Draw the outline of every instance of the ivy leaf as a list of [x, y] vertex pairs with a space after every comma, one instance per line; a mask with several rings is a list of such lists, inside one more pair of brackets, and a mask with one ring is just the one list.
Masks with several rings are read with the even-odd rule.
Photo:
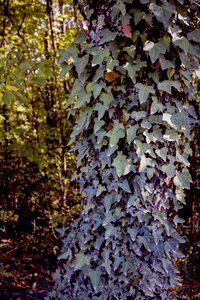
[[145, 118], [147, 114], [145, 111], [133, 111], [131, 115], [131, 116], [135, 121], [139, 121], [141, 119]]
[[93, 66], [96, 65], [100, 64], [105, 60], [103, 59], [110, 56], [110, 50], [108, 48], [104, 49], [103, 50], [96, 47], [92, 52], [91, 54], [93, 55], [92, 64]]
[[74, 106], [74, 109], [82, 107], [84, 105], [90, 101], [91, 97], [91, 93], [86, 93], [85, 91], [81, 91], [77, 96], [77, 98], [76, 102]]
[[102, 90], [105, 86], [105, 84], [101, 83], [102, 84], [97, 83], [93, 82], [95, 83], [92, 83], [92, 91], [95, 99], [98, 98], [98, 97], [100, 94]]
[[191, 32], [187, 34], [188, 41], [189, 40], [196, 42], [199, 42], [200, 44], [200, 30], [196, 29]]
[[76, 70], [78, 74], [79, 77], [83, 71], [84, 71], [86, 66], [88, 63], [89, 55], [86, 55], [77, 60], [77, 62], [75, 64]]
[[175, 130], [171, 129], [166, 129], [166, 131], [164, 135], [163, 134], [163, 138], [167, 141], [175, 141], [180, 139], [179, 135], [178, 134]]
[[115, 72], [116, 71], [112, 71], [110, 72], [106, 72], [105, 75], [105, 80], [109, 82], [113, 82], [114, 81], [118, 78], [120, 77], [119, 73]]
[[153, 100], [151, 105], [150, 112], [151, 115], [155, 114], [157, 111], [162, 111], [164, 109], [164, 105], [163, 107], [162, 103], [158, 102], [158, 101], [157, 97], [152, 97], [152, 101]]
[[104, 197], [103, 204], [104, 202], [104, 206], [106, 210], [106, 212], [110, 212], [109, 211], [111, 207], [114, 202], [114, 199], [112, 195], [107, 195]]
[[145, 103], [146, 102], [148, 98], [150, 93], [155, 93], [155, 89], [154, 91], [153, 87], [144, 85], [142, 83], [138, 83], [135, 85], [139, 90], [139, 100], [141, 104]]
[[123, 23], [122, 26], [122, 31], [124, 35], [125, 36], [129, 38], [132, 36], [131, 27], [129, 24]]
[[110, 237], [117, 236], [117, 228], [111, 224], [110, 223], [106, 229], [105, 234], [105, 238], [106, 240], [110, 238]]
[[177, 38], [173, 39], [173, 43], [177, 46], [181, 48], [185, 53], [186, 54], [188, 54], [190, 44], [187, 38], [183, 37], [175, 37]]
[[110, 137], [110, 142], [109, 142], [111, 147], [112, 147], [116, 146], [119, 140], [120, 139], [125, 137], [125, 132], [123, 124], [119, 123], [118, 121], [114, 121], [114, 124], [112, 130], [110, 130], [107, 134], [108, 137]]
[[93, 287], [96, 292], [99, 286], [100, 280], [100, 276], [101, 274], [99, 270], [93, 270], [89, 272], [88, 275], [89, 276], [93, 286]]
[[[119, 182], [118, 185], [118, 186], [126, 192], [129, 193], [131, 193], [131, 190], [128, 182], [126, 178], [123, 182]], [[125, 173], [124, 175], [126, 175]]]
[[164, 56], [160, 56], [159, 59], [161, 66], [162, 70], [164, 70], [170, 68], [175, 68], [175, 65], [172, 61], [168, 60], [165, 59]]
[[101, 265], [104, 266], [106, 270], [109, 275], [111, 274], [111, 263], [112, 263], [110, 259], [110, 252], [112, 252], [108, 249], [106, 249], [104, 250], [102, 255], [104, 259], [104, 263]]
[[139, 62], [136, 64], [134, 64], [134, 65], [128, 62], [125, 64], [123, 68], [128, 71], [128, 74], [130, 78], [131, 78], [133, 82], [136, 82], [136, 73], [140, 71], [142, 71], [140, 70], [144, 67], [146, 67], [147, 63], [143, 61], [144, 62]]
[[185, 221], [185, 220], [176, 215], [173, 220], [175, 224], [175, 225], [184, 223]]
[[166, 46], [161, 42], [156, 43], [156, 44], [151, 41], [147, 40], [144, 45], [143, 50], [149, 52], [149, 53], [152, 63], [155, 63], [158, 58], [160, 58], [160, 54], [165, 54], [166, 50]]
[[166, 163], [168, 149], [165, 147], [164, 147], [160, 149], [156, 149], [155, 151], [158, 156], [160, 156]]
[[110, 137], [110, 141], [109, 143], [111, 147], [113, 147], [117, 145], [120, 139], [125, 137], [125, 131], [121, 129], [119, 130], [118, 130], [114, 135], [113, 130], [108, 132], [107, 136]]
[[129, 159], [124, 155], [123, 155], [121, 151], [118, 151], [117, 155], [112, 164], [113, 167], [115, 167], [117, 175], [119, 176], [117, 177], [121, 177], [123, 175], [127, 175], [131, 170], [131, 160]]
[[192, 181], [192, 179], [191, 175], [187, 169], [186, 169], [181, 172], [182, 173], [177, 174], [174, 178], [174, 184], [178, 187], [180, 186], [181, 188], [186, 189], [190, 189], [190, 185]]
[[101, 32], [101, 38], [99, 44], [100, 45], [101, 45], [107, 42], [115, 40], [116, 36], [117, 36], [117, 32], [113, 32], [106, 28], [107, 29], [103, 29]]
[[183, 113], [179, 112], [174, 114], [164, 113], [163, 116], [163, 121], [166, 121], [172, 128], [176, 129], [180, 128], [184, 121], [185, 117]]
[[134, 58], [135, 57], [136, 47], [132, 45], [133, 46], [127, 47], [124, 49], [128, 54], [130, 57]]
[[97, 189], [96, 196], [97, 197], [101, 195], [102, 193], [102, 192], [106, 191], [106, 188], [100, 184], [99, 184]]
[[166, 50], [166, 46], [165, 45], [161, 43], [157, 43], [150, 51], [149, 53], [152, 63], [155, 63], [156, 61], [160, 56], [160, 54], [165, 54]]
[[125, 2], [121, 0], [117, 0], [117, 6], [121, 12], [123, 17], [124, 16], [125, 16], [127, 12], [126, 7], [124, 3]]
[[121, 264], [122, 263], [124, 262], [124, 257], [123, 256], [115, 255], [114, 256], [114, 263], [113, 268], [114, 266], [114, 271], [117, 270], [117, 269]]
[[90, 257], [81, 252], [82, 253], [78, 253], [75, 255], [75, 259], [74, 270], [77, 271], [75, 270], [79, 270], [85, 265], [89, 265], [90, 263]]
[[107, 72], [109, 72], [113, 71], [115, 67], [119, 66], [119, 60], [113, 59], [110, 55], [108, 58], [107, 56], [106, 63], [106, 68]]
[[70, 258], [71, 260], [72, 256], [72, 253], [70, 249], [68, 249], [68, 250], [60, 255], [59, 256], [58, 258], [59, 260], [66, 259]]
[[127, 141], [129, 145], [130, 145], [136, 136], [137, 128], [138, 130], [139, 126], [140, 125], [136, 124], [132, 126], [127, 129]]
[[18, 88], [16, 86], [6, 85], [6, 90], [13, 92], [17, 92], [18, 90]]
[[94, 128], [94, 133], [98, 133], [96, 132], [98, 131], [102, 128], [105, 123], [105, 121], [101, 120], [100, 120], [97, 118], [95, 118], [94, 121], [95, 121]]
[[128, 232], [130, 236], [132, 241], [135, 242], [136, 240], [136, 238], [138, 234], [138, 229], [136, 228], [131, 228], [129, 227], [127, 231]]
[[181, 89], [181, 83], [177, 81], [167, 80], [165, 80], [159, 83], [158, 84], [158, 89], [162, 90], [163, 91], [167, 92], [171, 94], [171, 89], [172, 87], [176, 88], [180, 93]]
[[141, 157], [139, 169], [139, 172], [143, 172], [146, 168], [148, 163], [147, 160], [146, 156], [143, 154]]
[[163, 6], [159, 6], [154, 3], [151, 3], [149, 6], [149, 8], [155, 16], [159, 22], [163, 23], [166, 27], [167, 26], [170, 19], [172, 15], [175, 11], [175, 6], [170, 4], [170, 3], [163, 4]]
[[171, 164], [163, 165], [161, 168], [161, 169], [164, 174], [165, 172], [168, 178], [174, 177], [175, 169], [175, 167], [173, 163], [169, 163]]
[[109, 105], [114, 99], [113, 95], [111, 93], [107, 93], [103, 92], [100, 94], [100, 99], [104, 104]]

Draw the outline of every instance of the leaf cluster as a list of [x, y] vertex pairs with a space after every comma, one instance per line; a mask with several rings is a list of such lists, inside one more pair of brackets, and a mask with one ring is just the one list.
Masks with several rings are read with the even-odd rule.
[[185, 204], [185, 189], [189, 189], [192, 179], [188, 170], [191, 151], [189, 142], [191, 129], [198, 122], [193, 105], [195, 99], [192, 74], [194, 69], [198, 68], [200, 34], [198, 29], [194, 29], [190, 26], [198, 12], [198, 4], [194, 1], [155, 1], [143, 0], [137, 1], [121, 0], [105, 1], [101, 0], [97, 6], [95, 1], [80, 1], [87, 17], [87, 30], [79, 33], [74, 44], [62, 55], [62, 61], [68, 63], [66, 71], [77, 75], [67, 106], [71, 107], [72, 115], [79, 109], [79, 117], [72, 131], [70, 144], [74, 144], [74, 150], [77, 154], [78, 171], [75, 177], [79, 183], [82, 194], [82, 211], [79, 220], [74, 224], [64, 241], [61, 257], [62, 265], [55, 274], [56, 286], [47, 299], [103, 299], [164, 299], [176, 299], [168, 290], [179, 283], [177, 271], [173, 263], [184, 256], [179, 250], [179, 245], [185, 241], [176, 230], [178, 224], [183, 222], [176, 212]]

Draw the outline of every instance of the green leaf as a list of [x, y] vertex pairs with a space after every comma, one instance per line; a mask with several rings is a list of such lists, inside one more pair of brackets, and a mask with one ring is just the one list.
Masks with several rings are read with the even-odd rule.
[[160, 149], [156, 149], [155, 151], [158, 156], [160, 156], [166, 163], [168, 149], [165, 147], [164, 147]]
[[177, 200], [185, 205], [186, 203], [185, 199], [186, 195], [183, 190], [178, 187], [176, 189], [176, 196]]
[[163, 23], [166, 26], [168, 26], [168, 23], [172, 15], [175, 11], [175, 6], [168, 2], [165, 4], [164, 2], [163, 6], [159, 6], [154, 3], [151, 3], [149, 6], [149, 8], [155, 16], [159, 22]]
[[75, 64], [76, 70], [78, 74], [79, 77], [83, 71], [84, 71], [86, 66], [87, 66], [89, 57], [89, 55], [86, 55], [77, 60]]
[[141, 157], [139, 169], [139, 172], [143, 172], [146, 168], [148, 163], [147, 164], [147, 159], [145, 155], [143, 154]]
[[175, 141], [180, 139], [180, 137], [176, 131], [172, 129], [166, 129], [166, 131], [164, 135], [163, 134], [163, 138], [167, 141]]
[[136, 228], [131, 228], [129, 227], [127, 231], [128, 232], [130, 236], [132, 241], [135, 242], [136, 240], [136, 238], [138, 234], [138, 229]]
[[185, 117], [183, 113], [179, 112], [174, 114], [164, 113], [163, 116], [163, 121], [166, 121], [172, 128], [176, 129], [180, 128], [184, 121]]
[[149, 86], [147, 86], [141, 83], [137, 83], [135, 86], [139, 89], [139, 100], [141, 104], [145, 103], [146, 102], [148, 98], [150, 93], [155, 93], [155, 91], [153, 87]]
[[112, 164], [113, 167], [115, 167], [117, 175], [119, 176], [117, 177], [121, 177], [123, 175], [128, 175], [126, 174], [130, 173], [131, 169], [131, 160], [129, 159], [124, 155], [123, 155], [121, 151], [118, 151], [117, 155]]
[[184, 223], [185, 221], [185, 220], [176, 215], [173, 220], [175, 224], [175, 225]]
[[122, 16], [125, 16], [127, 12], [126, 9], [126, 7], [123, 1], [121, 0], [117, 0], [117, 6], [120, 10], [122, 14]]
[[128, 54], [130, 57], [134, 58], [135, 56], [136, 51], [136, 47], [132, 45], [132, 46], [124, 48], [124, 49]]
[[102, 193], [102, 192], [106, 191], [106, 188], [100, 184], [99, 183], [97, 190], [96, 197], [100, 196]]
[[107, 134], [108, 137], [110, 137], [110, 141], [109, 143], [111, 147], [112, 147], [116, 146], [119, 141], [119, 139], [124, 138], [125, 136], [125, 132], [123, 124], [119, 123], [119, 122], [114, 120], [114, 125], [112, 129], [113, 130], [110, 130]]
[[77, 98], [76, 102], [74, 106], [74, 109], [79, 108], [83, 106], [90, 101], [92, 94], [90, 93], [86, 93], [86, 92], [82, 90], [77, 96]]
[[106, 121], [100, 120], [97, 118], [95, 118], [94, 121], [95, 122], [94, 127], [94, 133], [96, 133], [104, 126], [105, 122]]
[[60, 73], [60, 77], [63, 78], [64, 78], [67, 73], [72, 69], [72, 65], [70, 65], [62, 64], [62, 68]]
[[105, 58], [110, 56], [110, 50], [108, 48], [104, 49], [101, 49], [96, 47], [91, 54], [93, 55], [92, 64], [93, 65], [101, 64], [104, 60]]
[[59, 255], [58, 259], [61, 260], [62, 259], [66, 259], [70, 258], [71, 260], [72, 256], [72, 253], [70, 249], [68, 249], [68, 250], [60, 255]]
[[106, 212], [110, 212], [109, 211], [111, 207], [114, 202], [114, 200], [113, 196], [108, 194], [108, 195], [105, 196], [103, 201], [105, 209], [106, 209]]
[[130, 78], [131, 78], [133, 82], [136, 82], [136, 73], [140, 71], [142, 71], [140, 70], [144, 67], [146, 67], [147, 63], [143, 61], [143, 62], [136, 61], [138, 62], [134, 64], [134, 65], [128, 62], [125, 64], [123, 68], [128, 71], [128, 74]]
[[172, 87], [176, 88], [180, 93], [181, 89], [181, 83], [177, 81], [167, 80], [165, 80], [161, 82], [158, 85], [158, 89], [159, 89], [163, 91], [167, 92], [171, 94], [171, 89]]
[[[131, 193], [131, 191], [128, 181], [126, 179], [122, 182], [120, 182], [119, 181], [118, 186], [126, 192], [129, 193]], [[125, 173], [124, 175], [126, 175]]]
[[109, 275], [111, 274], [111, 263], [112, 263], [110, 259], [110, 252], [112, 252], [108, 249], [105, 249], [102, 254], [102, 255], [104, 259], [104, 263], [101, 265], [104, 266], [106, 270]]
[[108, 29], [103, 29], [101, 32], [101, 38], [99, 43], [100, 45], [105, 43], [108, 42], [115, 40], [116, 36], [117, 36], [117, 32], [113, 32]]
[[108, 93], [102, 92], [100, 95], [100, 99], [104, 104], [109, 105], [114, 99], [114, 98], [112, 94], [113, 93]]
[[100, 280], [100, 278], [101, 272], [98, 270], [93, 270], [89, 272], [88, 275], [89, 276], [93, 286], [93, 287], [96, 292], [99, 286]]
[[114, 256], [114, 263], [113, 268], [114, 266], [114, 271], [118, 269], [117, 268], [124, 262], [124, 257], [123, 256], [115, 255]]
[[81, 268], [85, 265], [89, 265], [90, 263], [90, 259], [91, 261], [90, 257], [81, 252], [79, 254], [78, 252], [75, 256], [74, 270], [76, 271], [77, 270], [83, 269]]
[[149, 53], [152, 63], [156, 63], [155, 62], [159, 57], [160, 59], [160, 54], [165, 54], [166, 50], [166, 46], [161, 42], [156, 43], [156, 44], [151, 41], [147, 40], [144, 45], [143, 50], [149, 52]]
[[98, 119], [101, 119], [104, 115], [108, 108], [107, 106], [100, 103], [97, 103], [95, 107], [95, 109], [98, 113]]
[[158, 101], [157, 97], [152, 97], [152, 101], [153, 100], [151, 105], [150, 112], [151, 115], [155, 114], [158, 110], [159, 113], [161, 111], [162, 112], [164, 108], [165, 107], [161, 104], [163, 103], [158, 102]]
[[139, 126], [140, 125], [136, 124], [132, 126], [127, 129], [127, 141], [129, 145], [130, 145], [136, 136], [137, 128], [138, 130]]
[[110, 136], [110, 141], [109, 143], [111, 147], [113, 147], [117, 145], [120, 139], [125, 137], [125, 131], [121, 129], [119, 130], [114, 134], [113, 131], [110, 131], [107, 135], [109, 138]]
[[109, 224], [107, 228], [106, 226], [105, 237], [106, 240], [109, 239], [109, 238], [117, 235], [117, 228], [111, 224]]
[[175, 68], [175, 65], [172, 61], [168, 60], [165, 59], [164, 56], [161, 55], [159, 58], [159, 59], [161, 66], [162, 70], [164, 70], [170, 68]]
[[179, 38], [173, 39], [173, 43], [177, 46], [181, 48], [185, 53], [186, 54], [188, 54], [190, 44], [187, 38], [183, 37], [181, 37]]
[[200, 44], [200, 30], [198, 29], [196, 29], [191, 32], [187, 34], [188, 41], [189, 40], [196, 42], [199, 42]]
[[144, 118], [144, 116], [145, 118], [147, 114], [146, 111], [133, 111], [131, 115], [131, 116], [135, 121], [139, 121], [139, 120]]
[[172, 178], [170, 177], [174, 177], [175, 171], [175, 165], [173, 163], [169, 163], [171, 164], [163, 165], [161, 168], [161, 169], [163, 173], [166, 173], [167, 177]]
[[12, 92], [8, 91], [6, 91], [3, 96], [2, 99], [3, 100], [5, 104], [10, 104], [11, 102], [16, 100], [15, 96]]
[[186, 169], [181, 172], [182, 173], [177, 174], [174, 178], [174, 184], [178, 187], [180, 187], [184, 189], [190, 189], [190, 185], [192, 181], [192, 178], [188, 170]]

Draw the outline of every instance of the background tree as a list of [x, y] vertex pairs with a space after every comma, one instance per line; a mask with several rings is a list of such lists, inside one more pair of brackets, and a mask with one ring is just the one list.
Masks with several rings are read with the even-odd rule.
[[185, 189], [189, 189], [192, 181], [189, 171], [189, 157], [192, 153], [189, 142], [191, 129], [198, 119], [192, 104], [195, 100], [192, 75], [194, 69], [198, 67], [200, 32], [191, 25], [198, 19], [199, 4], [195, 1], [155, 1], [143, 0], [133, 1], [129, 0], [95, 1], [76, 1], [85, 20], [83, 24], [83, 32], [78, 35], [74, 45], [68, 49], [63, 59], [69, 62], [69, 68], [78, 75], [68, 103], [76, 102], [72, 105], [74, 110], [81, 108], [82, 112], [73, 130], [70, 143], [76, 142], [74, 149], [77, 153], [78, 172], [76, 178], [80, 184], [83, 205], [81, 215], [78, 221], [72, 225], [71, 231], [64, 240], [64, 247], [61, 255], [62, 267], [55, 274], [56, 283], [55, 290], [49, 295], [48, 299], [148, 299], [176, 299], [168, 290], [178, 284], [177, 272], [173, 263], [184, 255], [179, 251], [179, 244], [185, 241], [177, 232], [177, 225], [183, 222], [177, 212], [185, 202]]
[[64, 79], [60, 79], [60, 69], [58, 65], [58, 52], [60, 48], [69, 46], [77, 30], [73, 20], [74, 16], [74, 9], [70, 1], [27, 1], [7, 1], [0, 1], [0, 83], [0, 160], [1, 164], [0, 177], [0, 200], [1, 236], [5, 238], [11, 237], [15, 239], [20, 236], [25, 241], [35, 244], [36, 250], [51, 253], [56, 250], [55, 245], [55, 227], [66, 225], [72, 221], [78, 215], [79, 209], [78, 191], [76, 185], [72, 185], [70, 181], [71, 174], [75, 168], [74, 156], [66, 145], [68, 141], [73, 119], [67, 120], [67, 111], [63, 107], [68, 96], [73, 79], [68, 76]]

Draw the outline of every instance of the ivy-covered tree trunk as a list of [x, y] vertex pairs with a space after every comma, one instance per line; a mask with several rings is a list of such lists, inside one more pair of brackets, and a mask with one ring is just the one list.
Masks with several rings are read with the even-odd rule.
[[198, 67], [200, 33], [195, 27], [199, 5], [196, 1], [136, 0], [86, 0], [78, 2], [78, 6], [85, 19], [83, 23], [83, 30], [78, 36], [73, 46], [62, 52], [61, 59], [65, 72], [69, 71], [77, 75], [73, 91], [69, 99], [69, 105], [73, 106], [72, 112], [79, 111], [79, 117], [71, 136], [71, 143], [75, 143], [74, 149], [77, 153], [78, 172], [76, 176], [82, 192], [82, 210], [79, 220], [74, 224], [64, 241], [64, 245], [61, 256], [61, 267], [57, 271], [55, 276], [56, 284], [55, 289], [47, 299], [96, 300], [116, 299], [121, 300], [132, 299], [136, 300], [147, 299], [175, 299], [168, 290], [178, 283], [178, 273], [174, 266], [175, 261], [184, 256], [179, 250], [179, 244], [185, 241], [176, 231], [177, 224], [184, 222], [178, 216], [178, 211], [185, 202], [185, 189], [189, 189], [192, 179], [188, 170], [189, 164], [188, 157], [192, 154], [189, 142], [190, 132], [197, 119], [192, 103], [195, 99], [192, 81], [193, 70]]

